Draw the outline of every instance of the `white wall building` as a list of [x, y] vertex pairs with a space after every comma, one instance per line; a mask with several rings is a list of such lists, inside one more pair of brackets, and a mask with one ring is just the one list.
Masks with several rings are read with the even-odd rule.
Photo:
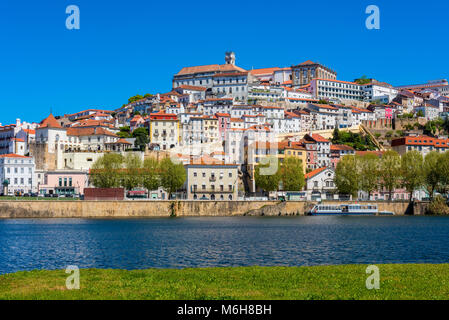
[[2, 183], [2, 193], [4, 193], [4, 184], [7, 180], [7, 194], [12, 195], [18, 192], [22, 194], [26, 193], [37, 192], [37, 186], [35, 174], [35, 165], [34, 158], [13, 154], [6, 154], [4, 155], [0, 155], [0, 180]]

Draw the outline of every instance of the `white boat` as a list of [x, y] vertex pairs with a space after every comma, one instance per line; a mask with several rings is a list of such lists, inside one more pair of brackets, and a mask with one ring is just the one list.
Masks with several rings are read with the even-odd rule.
[[313, 207], [313, 209], [308, 212], [308, 215], [316, 216], [321, 215], [378, 215], [378, 209], [377, 205], [365, 204], [350, 204], [334, 205], [318, 204]]

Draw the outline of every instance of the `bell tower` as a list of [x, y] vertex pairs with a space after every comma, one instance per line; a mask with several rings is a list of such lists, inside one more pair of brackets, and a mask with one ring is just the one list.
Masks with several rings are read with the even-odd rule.
[[235, 53], [231, 51], [225, 53], [225, 60], [226, 64], [236, 65], [235, 64]]

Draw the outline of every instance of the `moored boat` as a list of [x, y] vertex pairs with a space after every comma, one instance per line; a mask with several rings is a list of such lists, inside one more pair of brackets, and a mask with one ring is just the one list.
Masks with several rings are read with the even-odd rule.
[[313, 207], [308, 213], [308, 215], [316, 216], [321, 215], [378, 215], [378, 209], [377, 205], [365, 204], [348, 204], [336, 205], [318, 204]]

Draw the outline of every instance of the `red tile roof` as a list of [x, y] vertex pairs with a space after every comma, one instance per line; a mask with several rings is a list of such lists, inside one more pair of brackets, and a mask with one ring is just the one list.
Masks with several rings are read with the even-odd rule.
[[188, 90], [197, 91], [206, 91], [207, 89], [203, 87], [198, 86], [186, 85], [183, 85], [179, 86], [179, 88]]
[[40, 124], [39, 129], [46, 128], [56, 128], [61, 129], [62, 127], [51, 113], [46, 119], [42, 120]]
[[224, 64], [222, 65], [214, 64], [212, 65], [208, 65], [189, 67], [185, 67], [177, 74], [178, 76], [183, 75], [202, 73], [219, 72], [226, 72], [233, 71], [244, 72], [245, 70], [241, 68], [231, 64]]
[[17, 154], [2, 154], [4, 155], [0, 155], [0, 158], [31, 158], [31, 157], [19, 155]]
[[326, 167], [321, 167], [323, 168], [319, 168], [313, 171], [306, 174], [305, 173], [305, 178], [308, 179], [309, 179], [320, 173], [326, 169]]

